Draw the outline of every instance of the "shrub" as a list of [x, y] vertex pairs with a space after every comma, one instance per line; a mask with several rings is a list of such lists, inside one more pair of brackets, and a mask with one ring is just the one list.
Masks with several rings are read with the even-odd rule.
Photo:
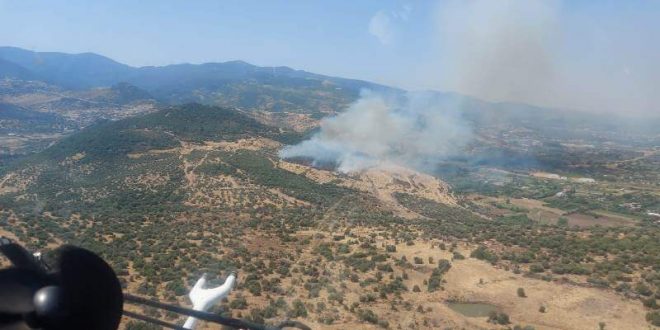
[[443, 274], [447, 272], [451, 267], [451, 263], [448, 260], [444, 259], [439, 259], [438, 262], [437, 268], [441, 274]]
[[304, 304], [301, 300], [297, 299], [293, 301], [291, 310], [287, 313], [288, 316], [292, 318], [305, 317], [307, 317], [308, 314], [306, 308]]
[[236, 309], [243, 310], [247, 308], [247, 302], [245, 298], [241, 295], [239, 295], [237, 294], [236, 298], [231, 301], [229, 305], [230, 308], [232, 309]]
[[646, 318], [646, 320], [655, 326], [660, 326], [660, 311], [655, 311], [647, 313]]
[[256, 296], [260, 296], [261, 294], [261, 284], [257, 281], [256, 280], [254, 281], [246, 282], [245, 285], [248, 290], [252, 295]]
[[497, 262], [499, 258], [485, 247], [483, 246], [479, 246], [478, 248], [473, 251], [470, 255], [470, 257], [475, 258], [481, 260], [485, 260], [490, 262], [493, 263]]
[[438, 269], [434, 269], [428, 281], [428, 290], [429, 292], [433, 292], [439, 289], [441, 285], [442, 281], [442, 272]]
[[257, 323], [264, 323], [264, 319], [263, 312], [261, 309], [255, 308], [250, 310], [250, 314], [247, 318], [247, 319]]
[[642, 282], [638, 282], [635, 287], [635, 291], [639, 294], [645, 296], [651, 296], [653, 293], [649, 287], [643, 283]]
[[513, 330], [534, 330], [536, 329], [532, 326], [528, 325], [524, 326], [517, 325], [513, 327]]
[[506, 325], [510, 323], [510, 320], [508, 314], [504, 313], [499, 313], [495, 311], [494, 311], [489, 314], [489, 318], [488, 321], [492, 323], [503, 325]]
[[368, 322], [368, 323], [377, 324], [379, 320], [377, 316], [372, 310], [368, 309], [361, 309], [359, 310], [358, 311], [358, 316], [360, 320]]
[[529, 267], [530, 272], [537, 273], [545, 272], [544, 271], [544, 267], [540, 264], [537, 263], [530, 265], [530, 269]]
[[644, 299], [643, 302], [644, 306], [648, 308], [654, 309], [658, 309], [659, 307], [657, 303], [655, 298], [651, 297], [652, 298]]

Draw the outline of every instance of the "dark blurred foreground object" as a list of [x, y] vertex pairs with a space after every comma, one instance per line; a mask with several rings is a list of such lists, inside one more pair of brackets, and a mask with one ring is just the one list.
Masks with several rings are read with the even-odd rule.
[[104, 329], [113, 330], [118, 327], [122, 315], [123, 297], [120, 284], [112, 268], [102, 259], [90, 251], [72, 246], [63, 246], [56, 251], [55, 263], [50, 271], [21, 246], [4, 238], [0, 238], [0, 251], [14, 264], [11, 268], [0, 270], [0, 329]]
[[19, 245], [4, 237], [0, 237], [0, 253], [4, 254], [12, 264], [11, 268], [0, 269], [0, 330], [23, 330], [33, 329], [56, 330], [62, 329], [79, 330], [113, 330], [118, 328], [122, 315], [138, 319], [167, 328], [184, 329], [180, 326], [129, 311], [123, 311], [124, 302], [158, 308], [193, 317], [202, 320], [242, 329], [271, 330], [292, 327], [305, 330], [310, 328], [298, 321], [286, 321], [276, 327], [221, 316], [162, 303], [144, 298], [122, 293], [119, 281], [111, 267], [100, 257], [88, 250], [73, 246], [65, 245], [56, 250], [53, 265], [47, 265]]

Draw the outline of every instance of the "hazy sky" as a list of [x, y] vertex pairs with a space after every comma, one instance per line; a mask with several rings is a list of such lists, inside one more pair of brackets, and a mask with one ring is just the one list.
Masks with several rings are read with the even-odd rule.
[[610, 1], [457, 0], [453, 1], [220, 1], [176, 1], [158, 0], [106, 1], [0, 0], [0, 45], [11, 45], [38, 51], [95, 52], [134, 66], [171, 64], [184, 62], [197, 63], [240, 59], [259, 65], [283, 65], [319, 73], [374, 81], [411, 89], [451, 90], [495, 100], [508, 100], [597, 111], [612, 111], [642, 114], [660, 112], [660, 0]]

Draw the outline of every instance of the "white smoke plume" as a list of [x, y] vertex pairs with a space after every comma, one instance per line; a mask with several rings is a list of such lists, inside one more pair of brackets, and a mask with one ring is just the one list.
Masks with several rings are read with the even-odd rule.
[[[643, 23], [653, 22], [649, 15], [637, 13], [616, 13], [622, 21], [607, 19], [612, 13], [602, 13], [598, 6], [585, 5], [571, 7], [567, 1], [557, 0], [534, 1], [522, 0], [449, 0], [439, 2], [436, 13], [432, 16], [435, 32], [429, 40], [429, 55], [409, 70], [415, 72], [412, 87], [455, 91], [493, 101], [514, 101], [546, 106], [620, 113], [657, 114], [658, 94], [655, 90], [660, 82], [657, 39], [658, 29], [643, 28]], [[322, 121], [320, 132], [307, 141], [284, 149], [280, 154], [283, 158], [302, 157], [311, 159], [317, 163], [337, 163], [341, 172], [355, 171], [385, 163], [394, 163], [423, 170], [433, 166], [433, 162], [462, 151], [471, 138], [469, 126], [460, 117], [460, 104], [449, 104], [426, 93], [408, 93], [406, 97], [398, 98], [367, 92], [344, 113]], [[498, 114], [483, 112], [484, 119]]]
[[280, 153], [281, 158], [311, 158], [316, 165], [324, 163], [336, 163], [338, 171], [351, 172], [385, 164], [393, 164], [422, 169], [437, 160], [459, 152], [470, 141], [471, 131], [454, 107], [443, 102], [433, 93], [408, 93], [403, 97], [389, 96], [363, 90], [361, 97], [344, 112], [336, 116], [323, 119], [320, 125], [320, 131], [310, 139], [297, 145], [285, 147]]
[[[425, 86], [443, 85], [452, 89], [490, 96], [487, 92], [506, 97], [546, 91], [544, 84], [528, 82], [544, 81], [552, 77], [552, 66], [547, 57], [547, 31], [552, 30], [554, 8], [540, 4], [536, 5], [521, 1], [509, 0], [502, 4], [484, 0], [475, 2], [452, 1], [441, 7], [441, 13], [433, 18], [441, 31], [437, 35], [443, 47], [432, 51], [437, 56], [415, 76]], [[415, 168], [419, 170], [431, 169], [437, 161], [462, 151], [471, 140], [471, 128], [460, 116], [460, 104], [449, 104], [432, 93], [408, 93], [403, 98], [364, 91], [360, 98], [345, 112], [321, 122], [320, 131], [310, 139], [294, 146], [287, 147], [280, 152], [281, 158], [300, 158], [311, 159], [316, 166], [331, 163], [336, 164], [339, 171], [349, 172], [389, 163]], [[512, 6], [521, 9], [509, 14]]]

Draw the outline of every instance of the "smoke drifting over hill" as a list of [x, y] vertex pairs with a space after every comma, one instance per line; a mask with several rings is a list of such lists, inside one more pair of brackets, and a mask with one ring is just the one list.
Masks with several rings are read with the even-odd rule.
[[[366, 92], [345, 112], [335, 117], [322, 120], [320, 132], [309, 140], [282, 150], [280, 156], [284, 158], [311, 158], [315, 164], [336, 163], [340, 171], [347, 172], [359, 170], [385, 163], [393, 163], [419, 169], [429, 168], [432, 163], [457, 153], [471, 140], [471, 129], [460, 117], [460, 104], [449, 104], [428, 93], [409, 93], [402, 97], [390, 97], [370, 92]], [[472, 8], [489, 18], [488, 12], [493, 9], [487, 2], [477, 1], [478, 6], [454, 2], [442, 9], [447, 11], [436, 17], [437, 24], [446, 33], [439, 33], [444, 47], [435, 51], [437, 59], [443, 62], [443, 66], [436, 66], [424, 71], [417, 79], [438, 83], [449, 80], [463, 90], [477, 89], [475, 95], [483, 95], [492, 90], [494, 94], [513, 96], [518, 92], [532, 94], [544, 90], [544, 85], [534, 82], [547, 80], [552, 70], [544, 47], [546, 43], [543, 39], [551, 18], [552, 9], [541, 6], [531, 6], [522, 1], [506, 3], [518, 7], [520, 16], [528, 15], [544, 18], [540, 23], [529, 17], [523, 22], [505, 15], [496, 15], [494, 20], [464, 20], [451, 14], [458, 13], [466, 17], [471, 17], [461, 10]], [[463, 32], [475, 30], [475, 26], [480, 28], [473, 35]], [[474, 44], [481, 45], [482, 49], [476, 49]], [[508, 76], [507, 80], [497, 78], [502, 76]], [[521, 83], [524, 79], [534, 83]]]
[[297, 145], [287, 147], [280, 152], [281, 158], [311, 158], [316, 165], [327, 163], [336, 163], [340, 172], [351, 172], [387, 163], [407, 166], [415, 168], [423, 168], [438, 159], [443, 158], [460, 151], [471, 139], [471, 131], [458, 112], [454, 111], [455, 107], [448, 107], [438, 99], [435, 93], [410, 93], [400, 97], [388, 96], [368, 91], [363, 91], [360, 99], [350, 106], [347, 111], [336, 116], [322, 120], [320, 131], [310, 139]]
[[[434, 55], [429, 63], [420, 63], [416, 77], [421, 86], [435, 86], [495, 101], [516, 101], [560, 107], [590, 109], [599, 112], [650, 114], [657, 112], [657, 94], [650, 89], [658, 85], [658, 60], [634, 55], [658, 52], [656, 46], [646, 46], [639, 40], [651, 40], [653, 33], [639, 28], [640, 39], [630, 40], [615, 23], [582, 24], [582, 14], [572, 17], [563, 1], [537, 1], [507, 0], [500, 2], [478, 0], [442, 2], [433, 18], [436, 31], [431, 47]], [[425, 94], [408, 93], [403, 100], [367, 92], [344, 113], [322, 121], [320, 132], [307, 141], [282, 150], [281, 157], [307, 157], [317, 163], [332, 162], [338, 164], [341, 171], [353, 171], [387, 162], [419, 168], [458, 152], [470, 141], [470, 127], [460, 119], [461, 104], [448, 104]], [[481, 110], [480, 116], [496, 118], [499, 114]], [[594, 30], [604, 32], [603, 38], [593, 37]], [[599, 56], [601, 49], [612, 56]], [[593, 44], [583, 45], [585, 40], [591, 40]]]

